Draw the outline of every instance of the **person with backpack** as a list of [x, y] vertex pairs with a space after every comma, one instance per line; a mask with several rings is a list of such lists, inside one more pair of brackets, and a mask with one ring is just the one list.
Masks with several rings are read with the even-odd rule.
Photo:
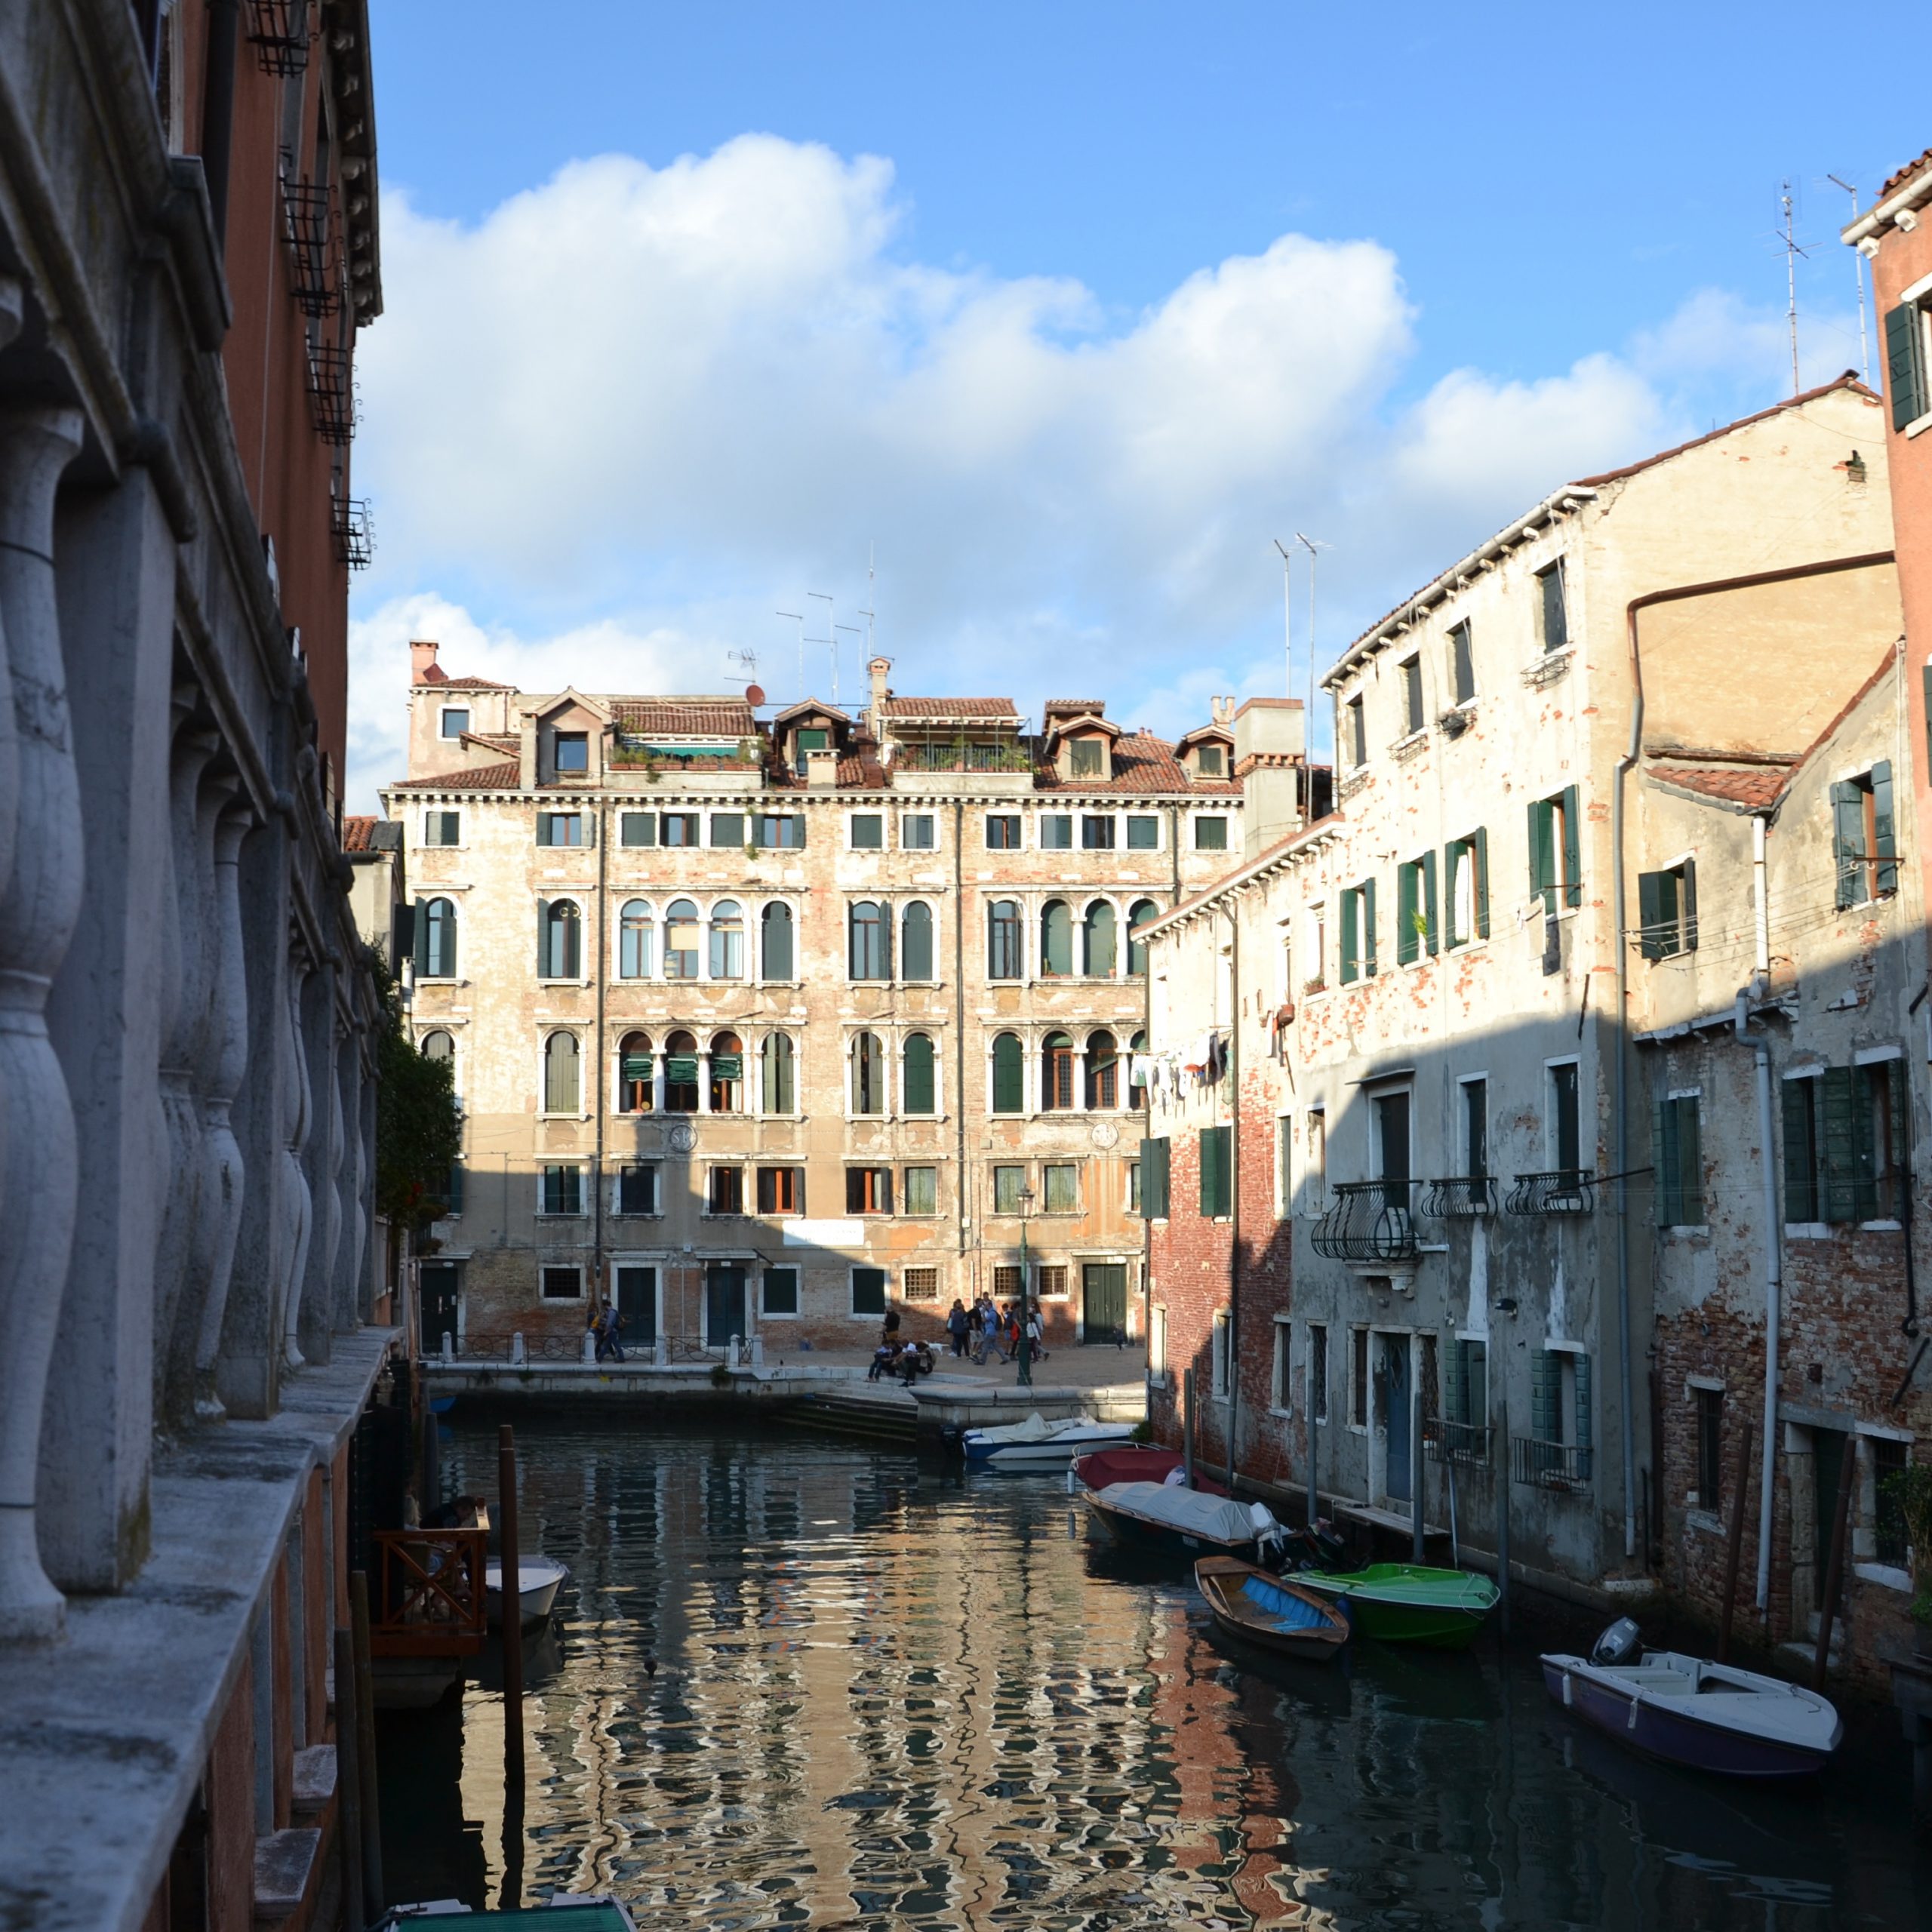
[[946, 1327], [951, 1340], [952, 1355], [956, 1358], [964, 1358], [968, 1353], [968, 1340], [970, 1323], [967, 1312], [959, 1299], [955, 1298], [946, 1318]]

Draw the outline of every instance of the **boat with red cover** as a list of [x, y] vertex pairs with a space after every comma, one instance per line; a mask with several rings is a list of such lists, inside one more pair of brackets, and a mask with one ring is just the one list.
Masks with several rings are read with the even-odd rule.
[[[1073, 1474], [1088, 1489], [1100, 1491], [1116, 1483], [1134, 1481], [1166, 1483], [1174, 1472], [1183, 1469], [1185, 1460], [1180, 1452], [1158, 1447], [1127, 1445], [1094, 1451], [1076, 1458], [1072, 1466]], [[1196, 1491], [1216, 1496], [1226, 1495], [1226, 1488], [1197, 1472], [1193, 1486]]]

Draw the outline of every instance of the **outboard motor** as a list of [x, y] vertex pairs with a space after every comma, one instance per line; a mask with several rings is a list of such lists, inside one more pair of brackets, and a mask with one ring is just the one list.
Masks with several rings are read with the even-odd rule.
[[1258, 1558], [1266, 1563], [1279, 1555], [1283, 1534], [1281, 1524], [1265, 1504], [1257, 1500], [1250, 1504], [1249, 1518], [1254, 1531]]
[[1641, 1638], [1638, 1624], [1627, 1616], [1617, 1620], [1599, 1635], [1590, 1654], [1590, 1662], [1599, 1666], [1615, 1667], [1635, 1662], [1641, 1653]]

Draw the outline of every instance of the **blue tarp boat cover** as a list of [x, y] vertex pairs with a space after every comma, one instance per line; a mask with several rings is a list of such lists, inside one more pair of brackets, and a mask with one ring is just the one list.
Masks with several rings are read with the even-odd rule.
[[1248, 1601], [1266, 1613], [1281, 1629], [1295, 1630], [1327, 1627], [1331, 1620], [1313, 1604], [1269, 1580], [1251, 1576], [1243, 1580], [1242, 1592]]

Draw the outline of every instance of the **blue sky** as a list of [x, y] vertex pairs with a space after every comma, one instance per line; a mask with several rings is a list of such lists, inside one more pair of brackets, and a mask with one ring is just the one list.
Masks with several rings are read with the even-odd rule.
[[1834, 171], [1866, 191], [1932, 138], [1911, 66], [1796, 8], [1327, 11], [1261, 6], [518, 5], [376, 0], [374, 19], [388, 312], [365, 340], [358, 484], [373, 500], [380, 549], [356, 598], [361, 786], [392, 772], [405, 637], [441, 629], [448, 660], [521, 681], [722, 688], [731, 648], [758, 649], [774, 697], [794, 694], [796, 635], [770, 613], [828, 589], [852, 622], [878, 545], [879, 635], [900, 688], [1008, 689], [1029, 707], [1068, 682], [1106, 689], [1126, 721], [1185, 730], [1214, 691], [1279, 688], [1279, 574], [1269, 540], [1300, 526], [1326, 538], [1318, 656], [1553, 483], [1770, 401], [1789, 385], [1777, 193], [1787, 177], [1797, 197], [1805, 380], [1858, 364], [1854, 272]]

